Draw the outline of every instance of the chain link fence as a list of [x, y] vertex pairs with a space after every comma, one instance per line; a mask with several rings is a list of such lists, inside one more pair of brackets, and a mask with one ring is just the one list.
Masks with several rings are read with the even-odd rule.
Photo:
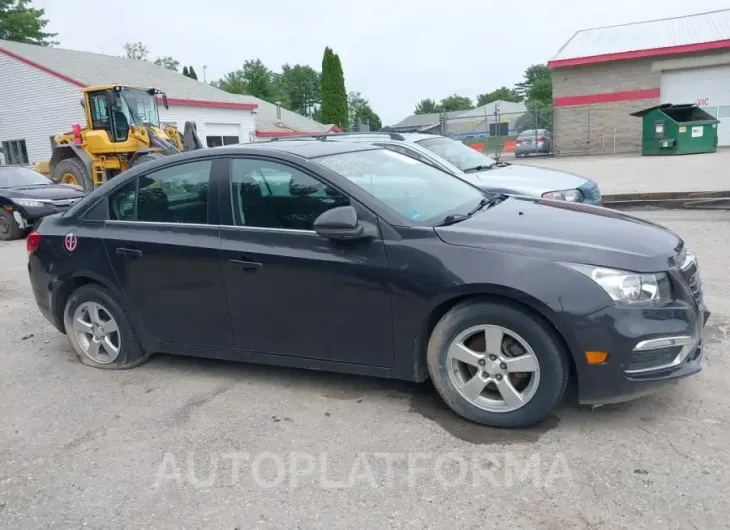
[[591, 155], [639, 152], [641, 143], [641, 120], [630, 116], [624, 108], [619, 109], [609, 105], [598, 107], [585, 106], [565, 107], [531, 107], [528, 103], [527, 111], [516, 113], [503, 113], [462, 115], [457, 119], [441, 120], [439, 130], [429, 131], [459, 140], [488, 155], [497, 158], [562, 155]]

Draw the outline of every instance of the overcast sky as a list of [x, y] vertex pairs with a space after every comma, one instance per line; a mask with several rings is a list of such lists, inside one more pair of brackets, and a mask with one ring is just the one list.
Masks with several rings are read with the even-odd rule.
[[58, 34], [59, 47], [121, 56], [124, 42], [143, 41], [149, 49], [151, 58], [170, 54], [183, 64], [192, 64], [201, 79], [205, 64], [208, 82], [240, 67], [245, 60], [259, 58], [269, 67], [277, 71], [283, 63], [308, 64], [319, 70], [324, 46], [332, 46], [342, 60], [347, 90], [360, 91], [386, 124], [393, 124], [410, 114], [421, 98], [439, 99], [454, 93], [474, 98], [477, 94], [520, 81], [525, 68], [534, 63], [545, 63], [579, 29], [689, 14], [728, 7], [728, 0], [613, 0], [605, 3], [588, 0], [373, 0], [196, 0], [103, 2], [98, 0], [33, 0], [33, 6], [45, 8], [50, 31]]

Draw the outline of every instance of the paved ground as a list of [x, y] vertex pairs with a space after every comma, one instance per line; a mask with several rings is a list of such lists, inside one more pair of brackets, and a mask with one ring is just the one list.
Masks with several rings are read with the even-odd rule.
[[428, 386], [293, 370], [162, 356], [126, 373], [95, 370], [78, 364], [66, 340], [42, 319], [32, 301], [25, 269], [24, 241], [0, 245], [0, 339], [3, 367], [0, 388], [0, 528], [329, 528], [473, 528], [496, 527], [529, 529], [612, 528], [728, 528], [728, 470], [730, 466], [730, 368], [725, 357], [730, 345], [730, 286], [728, 279], [730, 212], [662, 212], [649, 215], [681, 233], [700, 257], [709, 305], [714, 312], [708, 327], [705, 371], [642, 401], [592, 410], [576, 406], [572, 392], [553, 419], [537, 429], [505, 432], [468, 424], [443, 408]]
[[688, 156], [642, 157], [638, 155], [597, 156], [532, 157], [509, 161], [514, 163], [540, 166], [565, 170], [591, 178], [599, 182], [603, 193], [706, 191], [730, 191], [730, 149], [722, 149], [715, 153]]

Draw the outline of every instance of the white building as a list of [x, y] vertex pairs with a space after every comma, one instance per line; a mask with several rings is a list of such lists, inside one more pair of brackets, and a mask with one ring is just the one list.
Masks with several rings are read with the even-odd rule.
[[52, 136], [69, 131], [74, 123], [84, 124], [85, 118], [81, 103], [80, 87], [117, 83], [132, 86], [157, 88], [165, 92], [168, 98], [169, 109], [159, 108], [162, 124], [173, 124], [182, 129], [186, 121], [196, 122], [199, 138], [209, 146], [250, 142], [262, 137], [288, 136], [305, 133], [323, 133], [335, 129], [254, 97], [227, 93], [206, 83], [194, 80], [149, 62], [99, 54], [32, 45], [0, 40], [0, 144], [5, 150], [6, 163], [33, 163], [50, 159]]

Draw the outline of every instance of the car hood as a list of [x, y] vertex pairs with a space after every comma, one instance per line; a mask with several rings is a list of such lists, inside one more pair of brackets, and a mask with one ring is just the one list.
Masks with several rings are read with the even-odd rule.
[[469, 180], [481, 187], [486, 187], [491, 191], [496, 191], [514, 194], [539, 197], [546, 192], [570, 189], [575, 189], [588, 182], [586, 178], [568, 172], [524, 165], [508, 165], [503, 167], [495, 167], [494, 169], [467, 174], [474, 178]]
[[674, 266], [674, 259], [683, 245], [682, 240], [673, 232], [661, 226], [611, 209], [552, 200], [511, 197], [457, 224], [435, 228], [436, 233], [445, 243], [534, 256], [552, 260], [601, 266], [638, 272], [653, 272], [666, 270]]
[[52, 200], [80, 198], [85, 195], [81, 187], [72, 185], [62, 184], [50, 184], [39, 186], [22, 186], [10, 188], [3, 188], [0, 192], [9, 198], [23, 198], [41, 200]]

